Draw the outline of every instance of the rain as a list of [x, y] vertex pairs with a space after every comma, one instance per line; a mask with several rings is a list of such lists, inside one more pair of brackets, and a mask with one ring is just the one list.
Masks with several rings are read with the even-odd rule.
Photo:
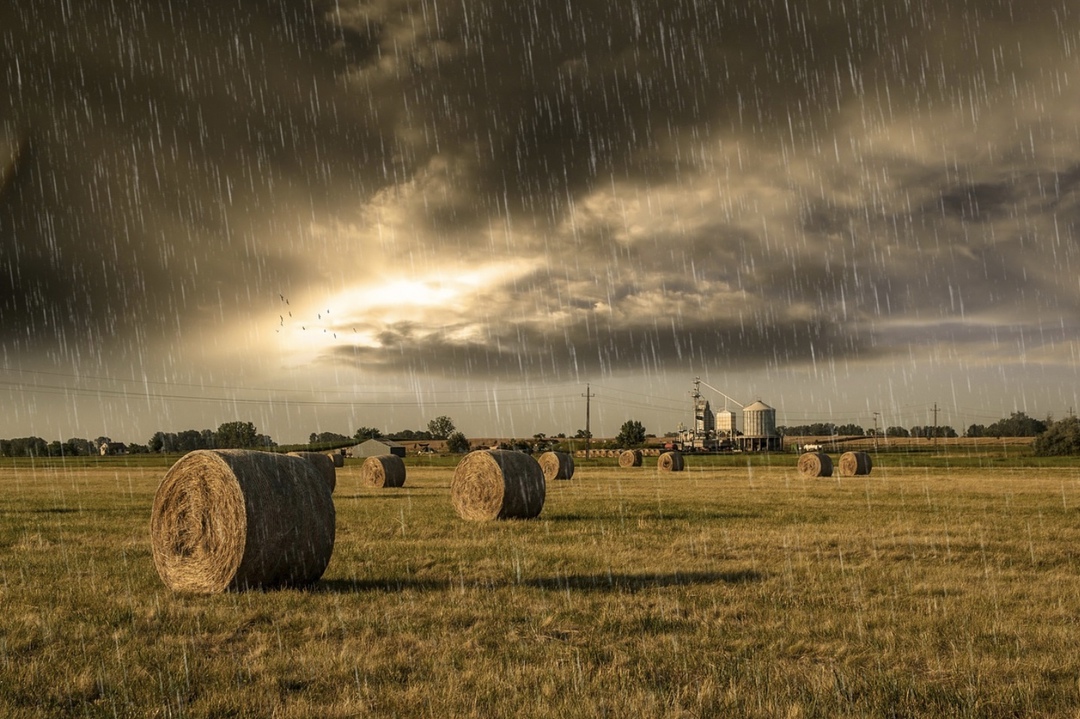
[[[518, 438], [580, 434], [613, 438], [631, 417], [660, 438], [693, 420], [690, 393], [699, 377], [716, 403], [765, 401], [781, 425], [985, 426], [1019, 411], [1040, 419], [1073, 415], [1080, 400], [1080, 11], [1071, 0], [811, 0], [587, 0], [548, 4], [499, 0], [243, 0], [233, 3], [71, 3], [64, 0], [8, 0], [0, 15], [0, 438], [91, 438], [145, 445], [155, 436], [245, 420], [278, 444], [303, 444], [311, 434], [418, 428], [446, 414], [467, 437]], [[527, 573], [528, 553], [512, 555], [517, 576]], [[56, 496], [78, 502], [76, 487]]]

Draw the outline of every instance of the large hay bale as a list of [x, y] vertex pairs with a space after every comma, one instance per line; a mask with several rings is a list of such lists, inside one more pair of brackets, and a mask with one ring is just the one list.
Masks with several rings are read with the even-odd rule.
[[872, 468], [872, 463], [871, 456], [865, 452], [861, 452], [850, 451], [842, 454], [838, 462], [839, 475], [847, 477], [854, 476], [870, 475]]
[[333, 462], [334, 468], [340, 468], [344, 467], [345, 454], [341, 451], [338, 451], [331, 454], [330, 456]]
[[684, 459], [681, 453], [672, 451], [668, 451], [659, 455], [657, 466], [658, 470], [664, 472], [681, 472], [684, 468]]
[[540, 514], [545, 500], [546, 486], [544, 473], [536, 459], [524, 453], [507, 450], [478, 450], [469, 453], [457, 464], [451, 483], [451, 497], [454, 508], [462, 519], [482, 521], [512, 518], [533, 518]]
[[631, 467], [637, 467], [642, 465], [642, 455], [641, 450], [635, 449], [621, 451], [618, 456], [618, 462], [619, 466], [624, 468]]
[[305, 459], [272, 453], [241, 450], [196, 450], [180, 458], [166, 473], [155, 494], [151, 519], [152, 556], [159, 575], [170, 590], [208, 594], [250, 588], [309, 584], [319, 579], [330, 561], [335, 541], [335, 512], [331, 492], [315, 464]]
[[538, 462], [543, 472], [546, 481], [550, 481], [558, 479], [568, 480], [572, 478], [575, 470], [575, 466], [573, 458], [570, 454], [560, 452], [551, 451], [542, 453], [538, 459]]
[[815, 477], [829, 477], [832, 475], [833, 467], [831, 459], [827, 454], [814, 452], [809, 452], [801, 455], [798, 460], [798, 471], [804, 477], [812, 478]]
[[303, 451], [301, 452], [289, 452], [288, 456], [298, 457], [310, 462], [315, 466], [329, 487], [330, 491], [333, 492], [336, 486], [336, 469], [333, 459], [324, 453]]
[[406, 478], [406, 467], [401, 457], [391, 454], [368, 457], [361, 466], [361, 482], [366, 485], [374, 487], [400, 487], [404, 485]]

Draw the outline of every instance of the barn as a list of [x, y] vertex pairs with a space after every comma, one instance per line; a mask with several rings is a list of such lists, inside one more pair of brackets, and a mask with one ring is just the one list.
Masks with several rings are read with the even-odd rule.
[[346, 450], [346, 456], [357, 458], [362, 458], [392, 454], [401, 457], [405, 457], [406, 453], [406, 449], [404, 445], [387, 439], [369, 439], [359, 444], [351, 447]]

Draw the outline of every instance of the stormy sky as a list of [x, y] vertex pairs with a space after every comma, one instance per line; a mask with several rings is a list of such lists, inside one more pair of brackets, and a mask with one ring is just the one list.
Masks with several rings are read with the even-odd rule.
[[[279, 442], [305, 440], [310, 432], [416, 428], [447, 414], [471, 437], [571, 433], [585, 425], [585, 383], [591, 385], [593, 433], [612, 436], [631, 417], [658, 435], [692, 421], [688, 393], [696, 376], [743, 404], [759, 399], [776, 408], [781, 425], [826, 421], [909, 426], [938, 420], [959, 430], [1023, 411], [1040, 418], [1076, 409], [1080, 358], [1080, 10], [1072, 0], [720, 0], [573, 0], [561, 4], [490, 0], [280, 0], [96, 2], [13, 0], [0, 11], [0, 436], [96, 437], [144, 443], [152, 434], [249, 419]], [[707, 390], [716, 410], [725, 399]]]

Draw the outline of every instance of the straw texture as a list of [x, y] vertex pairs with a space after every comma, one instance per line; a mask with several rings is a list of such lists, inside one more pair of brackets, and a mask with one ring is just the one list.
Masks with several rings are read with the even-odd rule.
[[838, 463], [839, 474], [846, 477], [855, 476], [870, 475], [872, 468], [872, 463], [871, 456], [865, 452], [846, 452], [840, 456]]
[[545, 500], [546, 484], [543, 470], [534, 458], [524, 453], [506, 450], [480, 450], [468, 453], [457, 465], [451, 483], [451, 498], [453, 506], [462, 519], [477, 521], [516, 518], [533, 518], [540, 514]]
[[404, 485], [406, 480], [406, 468], [403, 460], [397, 455], [388, 454], [368, 457], [361, 467], [361, 483], [373, 487], [400, 487]]
[[164, 584], [175, 591], [204, 593], [313, 583], [322, 575], [331, 558], [335, 536], [335, 513], [331, 492], [316, 466], [306, 459], [279, 454], [241, 450], [198, 450], [183, 456], [167, 471], [155, 494], [150, 525], [153, 561]]
[[575, 470], [575, 466], [573, 458], [570, 454], [560, 452], [551, 451], [542, 453], [538, 459], [546, 481], [559, 480], [568, 480], [572, 478]]
[[657, 467], [659, 471], [666, 472], [681, 472], [684, 468], [684, 459], [682, 454], [674, 451], [668, 451], [659, 455], [657, 462]]
[[826, 453], [803, 453], [799, 458], [797, 464], [799, 473], [804, 477], [829, 477], [832, 475], [833, 467], [831, 459]]

